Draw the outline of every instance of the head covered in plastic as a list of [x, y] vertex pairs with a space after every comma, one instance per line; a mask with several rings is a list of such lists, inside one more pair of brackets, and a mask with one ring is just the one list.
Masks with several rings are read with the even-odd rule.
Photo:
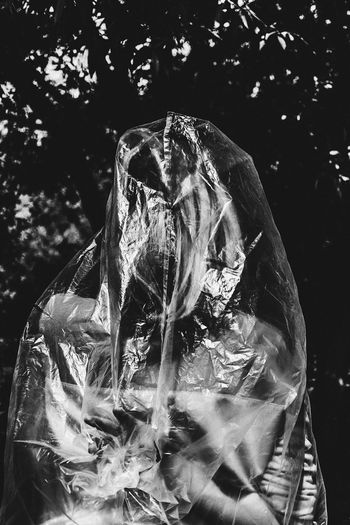
[[107, 207], [106, 225], [57, 277], [34, 307], [21, 340], [9, 412], [5, 490], [1, 523], [68, 524], [218, 524], [327, 524], [324, 490], [311, 429], [309, 404], [305, 388], [305, 329], [294, 279], [251, 157], [209, 122], [169, 112], [167, 118], [127, 131], [119, 141], [116, 157], [115, 179]]

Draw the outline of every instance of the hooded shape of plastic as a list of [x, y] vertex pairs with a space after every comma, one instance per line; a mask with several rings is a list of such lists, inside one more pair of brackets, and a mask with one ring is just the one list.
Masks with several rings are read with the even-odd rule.
[[86, 524], [91, 525], [153, 524], [310, 525], [327, 523], [324, 489], [311, 428], [309, 406], [305, 385], [305, 328], [294, 279], [251, 157], [209, 122], [169, 112], [166, 118], [128, 131], [120, 138], [116, 158], [115, 178], [107, 208], [106, 225], [56, 278], [33, 308], [22, 338], [14, 378], [9, 415], [2, 525]]

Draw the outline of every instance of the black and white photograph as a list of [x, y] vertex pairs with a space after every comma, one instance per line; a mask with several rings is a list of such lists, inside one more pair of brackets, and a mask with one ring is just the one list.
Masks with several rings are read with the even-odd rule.
[[350, 525], [350, 101], [350, 0], [0, 0], [0, 525]]

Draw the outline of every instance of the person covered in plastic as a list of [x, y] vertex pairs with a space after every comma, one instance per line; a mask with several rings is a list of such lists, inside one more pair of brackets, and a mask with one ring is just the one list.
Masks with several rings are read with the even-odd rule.
[[107, 207], [106, 225], [57, 277], [34, 307], [21, 340], [10, 403], [1, 525], [27, 524], [147, 524], [326, 525], [327, 519], [324, 488], [311, 427], [309, 402], [305, 388], [305, 331], [295, 283], [251, 157], [209, 122], [169, 112], [167, 118], [127, 131], [118, 143], [114, 184]]

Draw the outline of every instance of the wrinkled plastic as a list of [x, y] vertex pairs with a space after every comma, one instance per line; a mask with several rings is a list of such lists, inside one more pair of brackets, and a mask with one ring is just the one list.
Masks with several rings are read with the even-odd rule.
[[116, 158], [115, 179], [107, 207], [106, 225], [64, 269], [34, 306], [21, 340], [13, 384], [9, 415], [2, 525], [37, 525], [202, 524], [327, 524], [325, 494], [311, 428], [309, 404], [305, 387], [305, 328], [294, 279], [251, 157], [209, 122], [169, 112], [167, 118], [128, 131], [120, 138]]

